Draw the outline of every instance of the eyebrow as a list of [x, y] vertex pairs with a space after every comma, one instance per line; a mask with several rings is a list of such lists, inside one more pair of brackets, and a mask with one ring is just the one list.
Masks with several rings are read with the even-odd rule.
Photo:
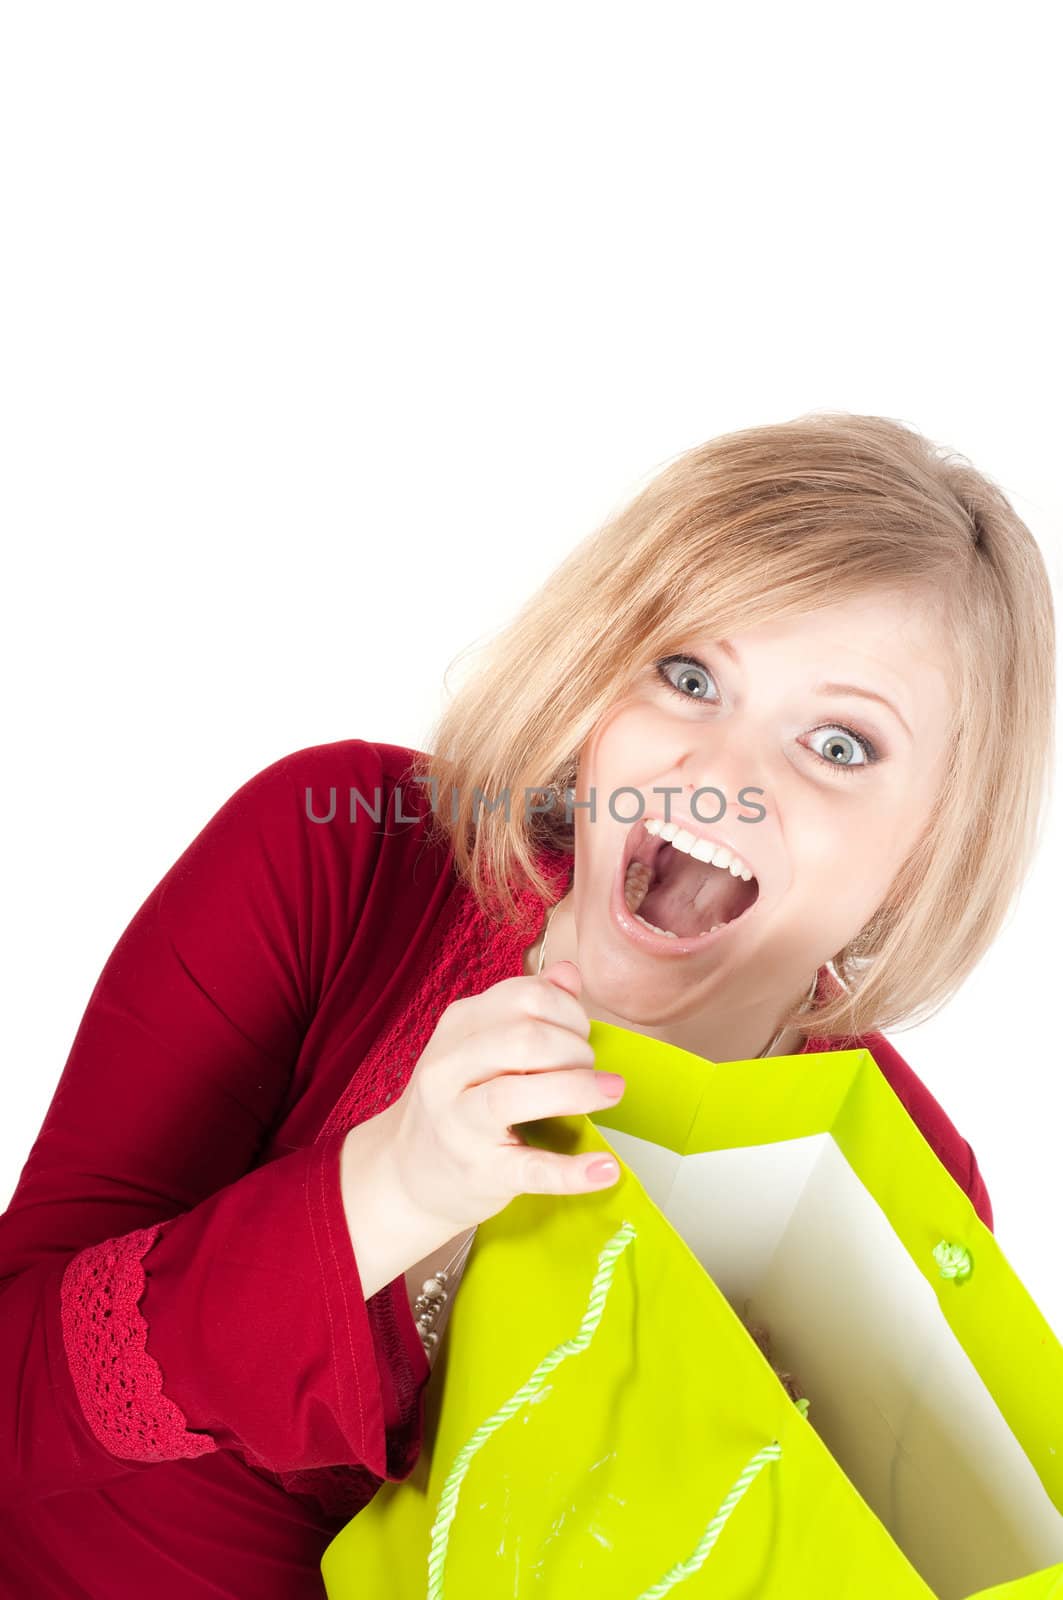
[[[851, 695], [872, 700], [882, 705], [895, 716], [907, 733], [910, 739], [914, 739], [911, 728], [898, 709], [886, 698], [872, 691], [853, 685], [830, 682], [819, 684], [813, 692], [821, 695], [840, 694]], [[740, 665], [739, 657], [733, 647], [727, 640], [722, 639], [717, 641], [718, 646], [736, 665]]]
[[914, 739], [911, 729], [899, 711], [889, 700], [878, 694], [858, 686], [835, 683], [824, 683], [817, 686], [814, 692], [821, 695], [836, 694], [851, 695], [875, 701], [882, 705], [894, 715], [904, 728], [910, 739]]

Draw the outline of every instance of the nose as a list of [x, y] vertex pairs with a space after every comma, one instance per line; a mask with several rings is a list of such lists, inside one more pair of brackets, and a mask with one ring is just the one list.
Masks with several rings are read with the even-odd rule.
[[689, 807], [693, 816], [707, 825], [729, 818], [759, 816], [772, 811], [763, 762], [752, 748], [750, 740], [733, 728], [724, 733], [718, 724], [710, 739], [691, 751], [681, 770], [684, 806]]

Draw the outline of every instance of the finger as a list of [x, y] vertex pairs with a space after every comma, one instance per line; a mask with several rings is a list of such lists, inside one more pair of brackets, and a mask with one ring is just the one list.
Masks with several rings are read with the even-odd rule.
[[594, 1068], [594, 1050], [587, 1040], [578, 1037], [568, 1028], [529, 1015], [508, 1020], [466, 1036], [452, 1054], [439, 1062], [439, 1074], [451, 1093], [460, 1093], [504, 1074], [533, 1074], [548, 1073], [563, 1068]]
[[590, 1019], [579, 994], [581, 980], [578, 968], [571, 962], [563, 961], [546, 968], [541, 976], [516, 979], [516, 988], [509, 1001], [519, 1012], [570, 1028], [584, 1039], [590, 1034]]
[[578, 999], [581, 991], [582, 981], [581, 971], [577, 963], [567, 959], [560, 959], [545, 967], [539, 977]]
[[[584, 1193], [607, 1187], [619, 1177], [619, 1169], [614, 1158], [600, 1151], [570, 1156], [525, 1145], [522, 1149], [506, 1149], [498, 1152], [507, 1185], [514, 1193], [549, 1194], [571, 1194]], [[604, 1177], [594, 1178], [590, 1172], [592, 1164], [609, 1162]]]
[[496, 1140], [514, 1125], [552, 1117], [585, 1114], [617, 1104], [624, 1090], [623, 1079], [611, 1074], [589, 1069], [572, 1068], [535, 1073], [504, 1073], [470, 1088], [464, 1097], [466, 1114], [474, 1124], [478, 1132]]
[[490, 1022], [518, 1015], [531, 1016], [567, 1027], [586, 1040], [590, 1031], [590, 1020], [582, 1003], [572, 991], [577, 985], [578, 968], [571, 962], [558, 962], [554, 967], [570, 986], [547, 979], [545, 974], [533, 977], [521, 976], [501, 980], [480, 993], [452, 1002], [444, 1018], [462, 1037]]

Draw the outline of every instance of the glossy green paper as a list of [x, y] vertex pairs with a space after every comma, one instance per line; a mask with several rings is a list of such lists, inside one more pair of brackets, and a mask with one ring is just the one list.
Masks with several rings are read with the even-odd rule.
[[[485, 1440], [462, 1479], [432, 1600], [598, 1600], [640, 1600], [691, 1554], [748, 1462], [773, 1441], [781, 1448], [748, 1486], [699, 1568], [667, 1590], [686, 1600], [824, 1600], [915, 1600], [1063, 1600], [1063, 1541], [1040, 1570], [1016, 1568], [1021, 1541], [979, 1558], [984, 1582], [969, 1588], [972, 1531], [986, 1519], [977, 1449], [973, 1450], [971, 1514], [935, 1527], [932, 1588], [850, 1480], [813, 1425], [830, 1407], [822, 1381], [806, 1421], [713, 1279], [622, 1157], [621, 1178], [606, 1190], [581, 1196], [522, 1195], [478, 1229], [425, 1394], [425, 1443], [410, 1478], [384, 1487], [326, 1548], [321, 1568], [329, 1600], [429, 1596], [429, 1546], [445, 1482], [469, 1437], [525, 1384], [544, 1356], [578, 1332], [602, 1248], [626, 1221], [636, 1234], [621, 1256], [592, 1342], [552, 1370], [542, 1390]], [[521, 1126], [529, 1142], [569, 1153], [607, 1148], [611, 1130], [684, 1157], [828, 1135], [932, 1291], [954, 1339], [1020, 1448], [1050, 1545], [1063, 1503], [1063, 1349], [964, 1194], [941, 1165], [865, 1050], [719, 1064], [596, 1020], [590, 1036], [599, 1070], [621, 1072], [628, 1088], [616, 1110]], [[974, 1268], [965, 1282], [943, 1278], [932, 1251], [944, 1239], [968, 1252]]]

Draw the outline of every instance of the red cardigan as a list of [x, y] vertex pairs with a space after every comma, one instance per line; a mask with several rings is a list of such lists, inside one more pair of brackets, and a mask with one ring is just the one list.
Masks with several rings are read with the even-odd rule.
[[[403, 1273], [365, 1302], [340, 1197], [339, 1160], [344, 1134], [400, 1094], [444, 1007], [522, 970], [522, 953], [541, 929], [544, 907], [526, 893], [521, 925], [490, 926], [453, 873], [451, 855], [426, 837], [427, 788], [407, 782], [408, 748], [353, 739], [296, 751], [254, 776], [222, 806], [145, 901], [113, 950], [91, 995], [59, 1083], [0, 1227], [0, 1594], [20, 1600], [220, 1600], [321, 1600], [323, 1548], [383, 1480], [407, 1477], [419, 1450], [428, 1367], [408, 1304]], [[861, 1040], [987, 1226], [993, 1217], [973, 1152], [898, 1053], [877, 1033]], [[351, 786], [371, 805], [380, 789], [381, 822], [348, 815]], [[572, 864], [543, 855], [559, 896]]]

